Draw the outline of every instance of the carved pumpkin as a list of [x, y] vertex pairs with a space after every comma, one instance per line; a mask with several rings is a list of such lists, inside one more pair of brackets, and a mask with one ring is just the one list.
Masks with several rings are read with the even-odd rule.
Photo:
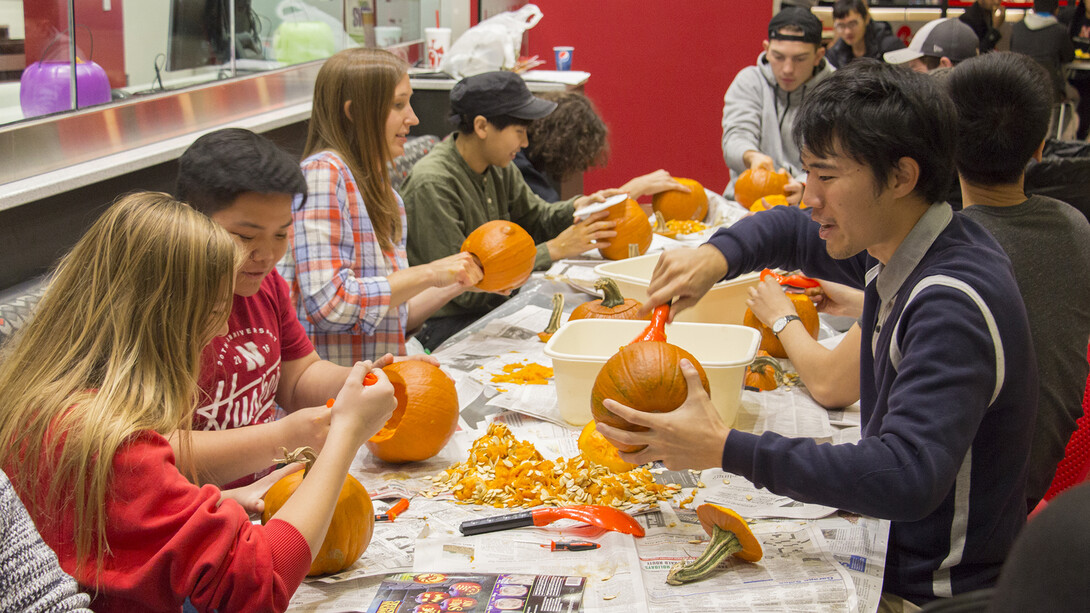
[[674, 180], [691, 189], [690, 193], [674, 190], [657, 193], [652, 198], [652, 207], [655, 212], [661, 212], [665, 220], [703, 220], [708, 210], [708, 199], [703, 187], [699, 182], [691, 179], [674, 177]]
[[[685, 401], [688, 391], [686, 380], [680, 368], [680, 359], [688, 358], [698, 370], [704, 389], [710, 393], [710, 386], [704, 369], [690, 353], [672, 344], [660, 341], [642, 341], [623, 346], [620, 350], [606, 361], [593, 384], [591, 396], [591, 410], [596, 421], [628, 431], [646, 431], [644, 427], [633, 425], [605, 408], [603, 401], [607, 398], [644, 412], [664, 413], [674, 410]], [[627, 452], [639, 451], [643, 447], [625, 445], [617, 448]]]
[[610, 247], [598, 248], [603, 257], [612, 260], [619, 260], [629, 257], [629, 244], [636, 244], [640, 255], [644, 254], [650, 246], [652, 238], [652, 228], [647, 216], [637, 202], [631, 198], [608, 209], [609, 214], [606, 220], [616, 222], [615, 230], [618, 234], [610, 240]]
[[383, 368], [394, 388], [397, 407], [389, 420], [366, 444], [373, 454], [384, 461], [392, 463], [404, 463], [424, 460], [436, 456], [456, 430], [459, 411], [458, 399], [454, 382], [438, 367], [420, 360], [407, 360], [391, 364]]
[[762, 197], [752, 204], [749, 211], [756, 212], [764, 211], [776, 206], [789, 206], [786, 196], [777, 194]]
[[785, 195], [784, 189], [790, 178], [787, 173], [772, 172], [762, 168], [755, 169], [748, 169], [741, 174], [735, 184], [735, 200], [747, 208], [751, 208], [756, 201], [762, 197], [772, 195]]
[[596, 281], [594, 287], [603, 292], [603, 298], [586, 302], [577, 306], [569, 317], [569, 321], [591, 318], [628, 320], [633, 319], [649, 319], [645, 317], [639, 317], [637, 313], [642, 304], [634, 299], [625, 299], [614, 280], [604, 276]]
[[617, 448], [596, 430], [596, 421], [590, 420], [583, 429], [578, 439], [578, 447], [584, 457], [589, 461], [605, 467], [615, 473], [621, 473], [634, 469], [638, 465], [627, 462], [620, 458]]
[[492, 292], [501, 292], [519, 287], [529, 278], [533, 270], [537, 252], [533, 239], [523, 228], [513, 222], [502, 220], [493, 220], [478, 227], [466, 238], [461, 247], [461, 251], [473, 254], [480, 261], [485, 277], [475, 286], [482, 290]]
[[[761, 333], [762, 338], [760, 349], [766, 351], [769, 355], [779, 358], [788, 358], [786, 352], [779, 340], [769, 327], [764, 325], [747, 307], [744, 315], [743, 324], [756, 329]], [[790, 299], [805, 328], [813, 338], [817, 338], [819, 323], [818, 315], [815, 306], [807, 295], [795, 293], [784, 294]]]
[[[374, 525], [374, 509], [369, 495], [364, 487], [352, 475], [346, 475], [325, 539], [307, 574], [312, 576], [339, 572], [351, 566], [365, 551], [372, 537]], [[286, 461], [294, 462], [300, 457], [305, 458], [305, 469], [286, 476], [273, 485], [264, 496], [264, 509], [261, 523], [266, 524], [286, 502], [300, 485], [316, 456], [308, 446], [287, 455]]]

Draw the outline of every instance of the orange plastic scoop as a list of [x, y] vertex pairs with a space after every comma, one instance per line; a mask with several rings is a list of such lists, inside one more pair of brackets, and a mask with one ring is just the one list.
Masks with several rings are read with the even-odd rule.
[[530, 526], [544, 526], [561, 519], [573, 519], [605, 529], [633, 535], [637, 537], [643, 537], [645, 533], [643, 528], [634, 518], [623, 511], [605, 505], [574, 505], [559, 507], [550, 507], [474, 520], [469, 520], [462, 523], [459, 528], [464, 536]]

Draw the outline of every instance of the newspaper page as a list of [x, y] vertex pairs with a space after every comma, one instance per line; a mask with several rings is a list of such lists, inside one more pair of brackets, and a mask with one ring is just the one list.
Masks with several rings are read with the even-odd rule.
[[770, 518], [815, 519], [828, 516], [836, 512], [836, 508], [814, 504], [798, 502], [788, 497], [774, 494], [763, 488], [757, 489], [753, 483], [743, 477], [717, 469], [709, 469], [701, 472], [701, 480], [706, 487], [698, 491], [693, 507], [703, 503], [718, 504], [732, 509], [745, 518]]
[[502, 613], [506, 611], [517, 611], [523, 613], [577, 613], [582, 610], [581, 603], [585, 578], [577, 576], [558, 576], [525, 574], [423, 572], [391, 575], [383, 581], [374, 600], [368, 609], [368, 613], [396, 613], [410, 610], [414, 613], [452, 613], [474, 611], [485, 613]]
[[772, 431], [788, 437], [808, 437], [827, 442], [834, 434], [835, 430], [830, 422], [828, 410], [815, 402], [809, 394], [789, 387], [781, 387], [774, 390], [758, 392], [747, 390], [743, 390], [738, 414], [735, 421], [734, 428], [756, 434]]
[[853, 581], [858, 595], [860, 613], [875, 613], [879, 605], [883, 583], [884, 565], [888, 543], [889, 521], [841, 512], [814, 522], [821, 531], [834, 559], [847, 570]]

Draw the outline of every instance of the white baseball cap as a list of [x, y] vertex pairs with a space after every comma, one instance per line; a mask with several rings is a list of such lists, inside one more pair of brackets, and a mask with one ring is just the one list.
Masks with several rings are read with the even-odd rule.
[[901, 64], [924, 56], [947, 57], [955, 64], [978, 54], [979, 40], [971, 27], [956, 18], [944, 18], [931, 21], [921, 27], [907, 48], [886, 52], [882, 57], [889, 64]]

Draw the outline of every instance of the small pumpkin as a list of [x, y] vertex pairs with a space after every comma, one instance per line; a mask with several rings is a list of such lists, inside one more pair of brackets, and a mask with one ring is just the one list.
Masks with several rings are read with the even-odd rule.
[[745, 387], [755, 389], [759, 391], [768, 391], [776, 389], [783, 382], [784, 371], [777, 359], [772, 357], [765, 351], [759, 349], [758, 354], [752, 363], [747, 367], [744, 380]]
[[702, 504], [697, 509], [697, 516], [702, 526], [711, 538], [707, 547], [697, 559], [687, 563], [678, 563], [669, 571], [666, 583], [672, 585], [678, 585], [703, 579], [712, 574], [727, 557], [734, 556], [750, 562], [758, 562], [763, 556], [763, 548], [744, 519], [731, 509], [714, 504]]
[[[743, 324], [756, 329], [761, 333], [762, 339], [759, 348], [767, 352], [770, 356], [780, 358], [788, 358], [786, 352], [779, 340], [769, 327], [765, 325], [747, 307], [743, 319]], [[819, 321], [816, 307], [807, 295], [795, 293], [786, 293], [807, 331], [813, 338], [817, 338], [819, 327]]]
[[786, 172], [773, 172], [763, 168], [747, 169], [740, 175], [735, 183], [735, 200], [749, 209], [760, 198], [771, 195], [785, 195], [784, 189], [790, 178]]
[[487, 292], [501, 292], [520, 287], [532, 274], [537, 253], [533, 239], [525, 230], [515, 223], [504, 220], [493, 220], [478, 227], [466, 238], [461, 247], [461, 251], [473, 254], [480, 262], [484, 275], [476, 287]]
[[424, 460], [437, 455], [456, 430], [459, 411], [458, 397], [453, 380], [437, 367], [421, 360], [407, 360], [391, 364], [383, 368], [394, 388], [397, 407], [389, 420], [366, 444], [373, 454], [384, 461], [392, 463], [404, 463]]
[[617, 235], [609, 240], [610, 246], [598, 249], [600, 253], [605, 259], [618, 260], [629, 257], [629, 244], [637, 245], [638, 255], [644, 254], [650, 246], [653, 234], [651, 225], [643, 210], [635, 200], [630, 198], [607, 209], [609, 214], [605, 221], [612, 221], [616, 223], [615, 231]]
[[675, 181], [691, 189], [690, 194], [677, 190], [669, 190], [655, 194], [652, 198], [652, 207], [655, 212], [661, 212], [666, 221], [675, 220], [703, 220], [708, 210], [708, 199], [703, 187], [699, 182], [691, 179], [674, 177]]
[[[339, 572], [350, 567], [365, 551], [373, 535], [374, 521], [374, 509], [369, 495], [361, 483], [351, 475], [347, 475], [338, 498], [324, 541], [307, 574], [313, 576]], [[261, 520], [263, 525], [267, 523], [287, 501], [299, 486], [316, 458], [316, 454], [307, 446], [286, 454], [285, 462], [305, 461], [305, 468], [281, 479], [270, 488], [264, 497], [264, 509]]]
[[589, 301], [577, 306], [569, 317], [569, 321], [592, 318], [605, 319], [620, 319], [624, 320], [647, 319], [647, 317], [638, 317], [638, 311], [642, 304], [634, 299], [625, 299], [616, 283], [612, 278], [602, 277], [595, 282], [594, 287], [603, 292], [603, 298]]
[[578, 439], [578, 447], [584, 457], [591, 462], [605, 467], [615, 474], [630, 471], [638, 466], [620, 459], [618, 449], [596, 430], [596, 421], [590, 420], [583, 429]]
[[785, 195], [775, 194], [762, 197], [752, 204], [749, 211], [758, 212], [770, 209], [776, 206], [790, 206]]
[[[625, 345], [604, 364], [594, 382], [591, 395], [591, 411], [596, 421], [628, 431], [646, 431], [645, 427], [633, 425], [605, 408], [603, 401], [608, 398], [643, 412], [664, 413], [674, 410], [684, 402], [688, 393], [687, 383], [680, 367], [680, 360], [687, 357], [698, 370], [703, 387], [710, 393], [710, 386], [705, 371], [693, 355], [678, 346], [662, 341], [642, 341]], [[617, 447], [622, 451], [629, 452], [639, 451], [643, 447], [625, 445]]]

